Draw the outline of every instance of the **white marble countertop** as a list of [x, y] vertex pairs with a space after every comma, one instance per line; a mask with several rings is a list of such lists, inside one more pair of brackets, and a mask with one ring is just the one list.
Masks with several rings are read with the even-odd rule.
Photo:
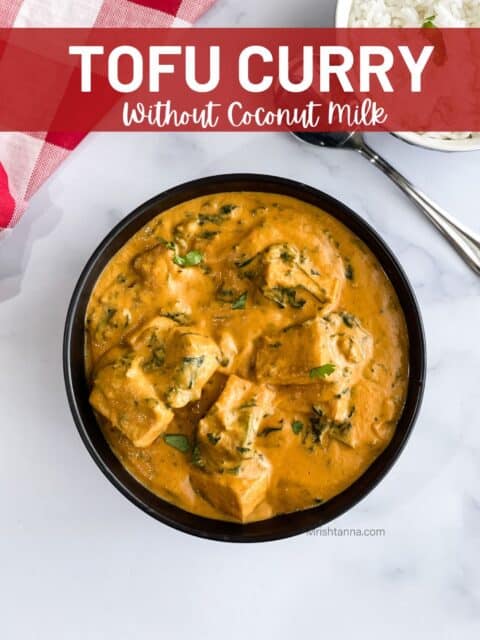
[[[0, 240], [0, 507], [0, 587], [1, 637], [7, 640], [75, 640], [193, 638], [241, 640], [245, 637], [289, 638], [318, 636], [367, 638], [472, 639], [480, 636], [480, 422], [478, 409], [480, 357], [480, 283], [429, 224], [389, 182], [358, 156], [344, 152], [311, 150], [285, 134], [150, 134], [91, 134], [38, 194], [17, 229]], [[423, 411], [407, 447], [391, 473], [361, 504], [334, 522], [331, 527], [385, 528], [385, 537], [303, 536], [276, 543], [240, 546], [203, 541], [179, 533], [151, 519], [127, 501], [99, 472], [79, 439], [66, 403], [61, 364], [61, 340], [67, 305], [77, 278], [89, 255], [109, 229], [139, 203], [170, 186], [199, 176], [232, 171], [264, 172], [298, 179], [328, 192], [354, 208], [378, 230], [397, 254], [414, 286], [423, 312], [428, 344], [428, 379]], [[443, 206], [479, 232], [480, 154], [443, 155], [410, 147], [388, 135], [374, 135], [371, 143]], [[333, 1], [223, 0], [201, 21], [204, 26], [327, 26], [333, 22]]]

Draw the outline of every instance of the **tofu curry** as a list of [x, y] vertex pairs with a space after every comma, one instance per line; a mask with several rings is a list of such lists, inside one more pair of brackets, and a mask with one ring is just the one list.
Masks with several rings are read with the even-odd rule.
[[289, 197], [270, 193], [222, 193], [189, 201], [158, 215], [123, 246], [103, 271], [90, 298], [86, 318], [86, 368], [91, 387], [91, 402], [106, 440], [125, 468], [150, 491], [183, 509], [209, 518], [249, 522], [315, 506], [342, 492], [362, 474], [389, 443], [403, 408], [408, 378], [408, 337], [404, 318], [394, 289], [371, 251], [344, 225], [318, 208]]

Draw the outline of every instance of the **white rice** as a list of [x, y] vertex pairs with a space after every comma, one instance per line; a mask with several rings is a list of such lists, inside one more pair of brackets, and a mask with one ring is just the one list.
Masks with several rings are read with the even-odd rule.
[[422, 26], [425, 20], [434, 16], [433, 21], [436, 27], [480, 27], [480, 0], [353, 0], [349, 23], [353, 27], [411, 27]]
[[[435, 27], [480, 27], [480, 0], [353, 0], [349, 21], [349, 26], [356, 27], [421, 27], [427, 19], [432, 20]], [[432, 133], [424, 134], [430, 138], [451, 139], [480, 139], [480, 134], [464, 133]]]

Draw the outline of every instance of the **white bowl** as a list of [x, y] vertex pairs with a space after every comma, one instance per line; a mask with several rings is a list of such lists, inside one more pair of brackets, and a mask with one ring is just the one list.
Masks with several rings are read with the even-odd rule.
[[[431, 137], [413, 132], [397, 132], [392, 134], [410, 144], [429, 149], [450, 152], [480, 150], [480, 136], [470, 139], [457, 139], [451, 140]], [[337, 0], [335, 23], [335, 27], [342, 28], [348, 27], [353, 0]]]
[[348, 27], [349, 23], [349, 19], [351, 11], [352, 5], [352, 0], [337, 0], [336, 12], [335, 19], [335, 26], [341, 28]]

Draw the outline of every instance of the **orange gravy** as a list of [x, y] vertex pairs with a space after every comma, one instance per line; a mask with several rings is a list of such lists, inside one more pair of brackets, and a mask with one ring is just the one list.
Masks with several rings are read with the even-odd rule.
[[408, 378], [408, 339], [404, 317], [393, 287], [373, 254], [350, 230], [325, 212], [293, 198], [269, 193], [221, 193], [188, 201], [155, 217], [126, 243], [105, 268], [91, 296], [86, 316], [87, 372], [92, 388], [91, 400], [108, 443], [127, 470], [153, 493], [185, 510], [210, 518], [249, 522], [318, 505], [343, 491], [365, 472], [391, 440], [404, 403]]

